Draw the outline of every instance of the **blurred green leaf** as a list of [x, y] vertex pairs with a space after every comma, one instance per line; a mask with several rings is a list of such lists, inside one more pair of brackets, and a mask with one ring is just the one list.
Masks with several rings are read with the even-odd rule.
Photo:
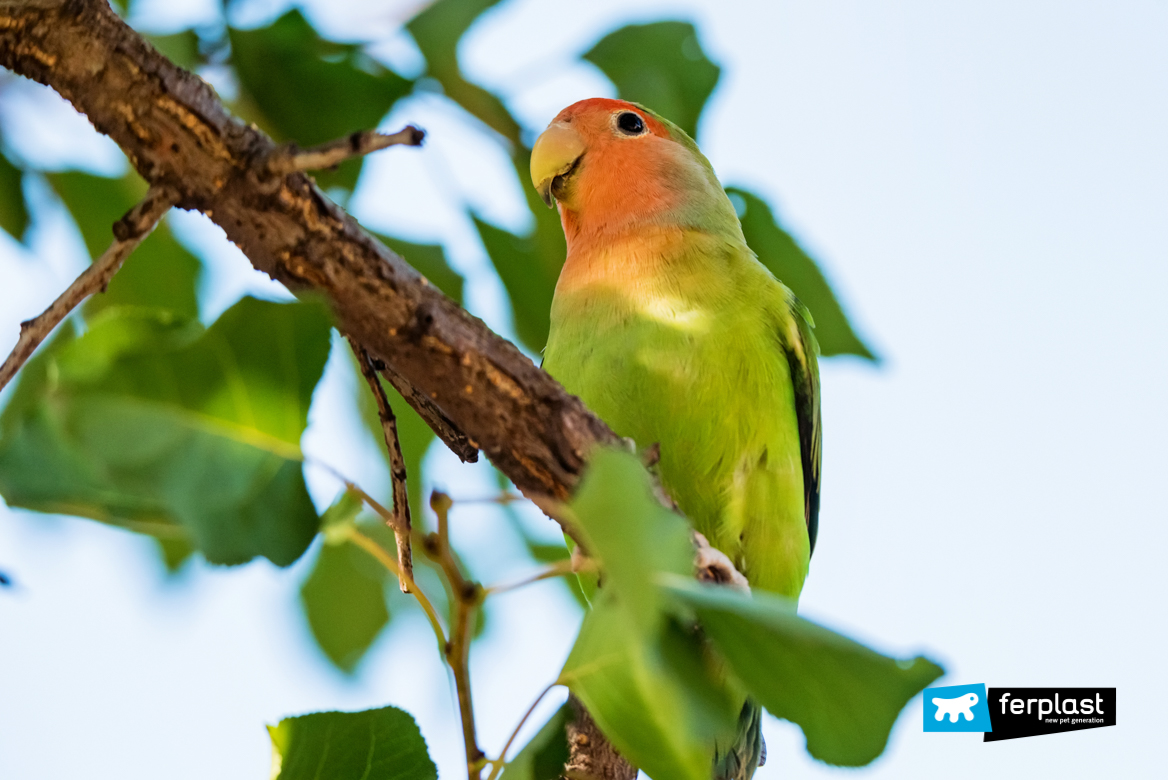
[[560, 678], [581, 701], [618, 751], [651, 777], [684, 780], [709, 780], [715, 740], [731, 738], [742, 699], [733, 700], [716, 678], [704, 655], [698, 638], [671, 624], [657, 635], [645, 636], [621, 601], [605, 587], [586, 619]]
[[[177, 242], [164, 220], [133, 253], [110, 283], [105, 293], [91, 297], [84, 305], [85, 316], [91, 317], [108, 308], [120, 305], [143, 305], [163, 308], [184, 317], [194, 318], [199, 313], [196, 292], [201, 263]], [[104, 178], [76, 171], [48, 174], [49, 182], [71, 213], [92, 258], [97, 259], [113, 241], [112, 225], [141, 200], [148, 188], [145, 183], [133, 170], [121, 178]]]
[[460, 70], [457, 58], [457, 46], [463, 35], [480, 15], [497, 4], [500, 0], [438, 0], [427, 7], [406, 25], [427, 62], [427, 75], [440, 83], [447, 96], [516, 146], [520, 145], [520, 127], [500, 100], [488, 91], [465, 80]]
[[353, 558], [368, 554], [352, 545], [325, 545], [321, 550], [312, 571], [301, 587], [301, 599], [312, 633], [318, 644], [335, 666], [347, 673], [351, 673], [390, 619], [386, 603], [384, 577], [370, 576]]
[[318, 519], [303, 482], [299, 443], [313, 391], [327, 359], [330, 323], [324, 307], [306, 303], [279, 304], [244, 298], [205, 331], [196, 323], [156, 309], [122, 307], [103, 312], [80, 339], [58, 338], [26, 367], [11, 401], [0, 417], [0, 492], [10, 505], [83, 516], [163, 537], [172, 537], [181, 526], [211, 563], [236, 564], [260, 555], [283, 567], [300, 557], [317, 531]]
[[392, 707], [358, 712], [323, 712], [282, 719], [278, 725], [268, 727], [273, 746], [273, 780], [437, 780], [437, 770], [429, 755], [425, 741], [414, 719], [405, 711]]
[[898, 715], [908, 701], [944, 673], [942, 668], [920, 656], [904, 662], [882, 655], [850, 639], [797, 616], [793, 602], [758, 591], [751, 598], [727, 588], [704, 586], [682, 577], [670, 578], [666, 592], [696, 613], [706, 633], [753, 696], [775, 716], [799, 724], [806, 738], [808, 751], [813, 757], [834, 765], [864, 766], [881, 754]]
[[199, 50], [199, 39], [197, 34], [192, 28], [168, 35], [159, 35], [145, 34], [144, 37], [162, 54], [173, 63], [187, 70], [193, 70], [200, 63]]
[[571, 706], [566, 704], [557, 710], [539, 731], [515, 757], [507, 763], [503, 776], [507, 780], [559, 780], [569, 756], [566, 728], [573, 716]]
[[177, 573], [182, 566], [196, 550], [188, 539], [184, 537], [166, 538], [156, 536], [155, 541], [161, 558], [169, 574]]
[[664, 21], [641, 25], [629, 25], [607, 35], [582, 57], [598, 66], [615, 85], [621, 98], [642, 104], [671, 120], [692, 137], [696, 137], [698, 121], [707, 100], [718, 82], [721, 69], [704, 54], [693, 25], [685, 22]]
[[[540, 353], [548, 340], [550, 308], [564, 254], [562, 249], [555, 264], [536, 236], [521, 237], [483, 221], [476, 216], [474, 221], [485, 248], [508, 293], [512, 306], [515, 329], [520, 340], [532, 351]], [[561, 232], [559, 244], [564, 245]]]
[[656, 573], [665, 572], [686, 575], [692, 574], [694, 551], [689, 528], [681, 517], [662, 506], [653, 496], [651, 478], [634, 454], [613, 449], [599, 449], [592, 456], [586, 473], [569, 507], [590, 555], [599, 562], [605, 591], [621, 601], [642, 633], [655, 631], [659, 623], [658, 589], [653, 585]]
[[729, 187], [727, 192], [738, 213], [748, 245], [755, 251], [759, 258], [808, 308], [814, 320], [816, 337], [823, 355], [852, 354], [877, 362], [877, 358], [853, 330], [849, 321], [827, 281], [813, 260], [786, 231], [780, 227], [767, 203], [755, 194], [741, 188]]
[[[323, 40], [298, 10], [291, 10], [267, 27], [249, 30], [229, 29], [233, 62], [242, 88], [263, 117], [255, 118], [278, 141], [294, 141], [305, 148], [376, 127], [396, 101], [410, 92], [413, 82], [385, 69], [356, 46]], [[333, 172], [314, 172], [321, 187], [354, 187], [360, 171], [361, 159], [346, 162]]]
[[0, 153], [0, 227], [18, 241], [22, 239], [29, 222], [29, 217], [23, 193], [23, 172], [10, 162], [4, 155]]
[[730, 690], [696, 634], [666, 619], [656, 579], [664, 573], [689, 576], [693, 566], [693, 547], [685, 520], [661, 506], [653, 496], [649, 475], [635, 455], [616, 450], [596, 450], [570, 508], [570, 516], [591, 555], [600, 565], [603, 584], [559, 678], [581, 699], [604, 733], [622, 754], [652, 777], [708, 779], [715, 740], [731, 736], [744, 698]]

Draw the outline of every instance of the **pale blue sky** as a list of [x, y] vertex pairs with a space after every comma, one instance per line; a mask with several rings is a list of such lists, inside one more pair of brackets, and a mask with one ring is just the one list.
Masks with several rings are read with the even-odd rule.
[[[846, 358], [823, 362], [825, 456], [820, 538], [801, 608], [805, 614], [896, 654], [928, 652], [946, 663], [948, 684], [1117, 686], [1120, 711], [1116, 728], [988, 744], [975, 734], [923, 734], [919, 700], [904, 711], [886, 755], [859, 775], [872, 778], [1151, 777], [1162, 772], [1162, 728], [1166, 513], [1162, 487], [1168, 460], [1168, 306], [1168, 6], [1161, 2], [562, 2], [519, 0], [505, 3], [473, 29], [459, 54], [471, 75], [505, 94], [516, 113], [537, 130], [568, 102], [612, 90], [596, 70], [573, 59], [603, 33], [625, 22], [670, 17], [694, 20], [724, 76], [699, 130], [699, 141], [725, 183], [744, 184], [768, 196], [784, 222], [818, 256], [857, 324], [886, 360], [880, 369]], [[313, 553], [285, 572], [262, 562], [230, 570], [191, 565], [177, 582], [167, 582], [142, 539], [92, 523], [0, 510], [0, 566], [17, 576], [19, 588], [0, 592], [0, 776], [7, 778], [266, 778], [270, 751], [263, 724], [305, 711], [396, 704], [415, 713], [445, 778], [459, 777], [461, 746], [448, 685], [419, 614], [405, 607], [352, 681], [331, 670], [311, 644], [296, 605], [296, 590]], [[469, 227], [446, 203], [452, 190], [500, 225], [522, 228], [521, 192], [494, 140], [435, 99], [399, 105], [386, 127], [416, 120], [432, 133], [426, 150], [385, 152], [373, 160], [351, 207], [370, 226], [443, 242], [470, 282], [469, 306], [503, 332], [510, 330], [500, 292]], [[484, 746], [493, 754], [535, 694], [559, 671], [577, 619], [557, 585], [547, 584], [498, 602], [491, 631], [474, 649], [476, 699]], [[66, 222], [50, 216], [33, 237], [34, 255], [0, 238], [0, 352], [14, 342], [17, 322], [38, 312], [81, 268], [81, 245]], [[0, 116], [20, 153], [111, 172], [122, 163], [85, 123], [30, 84], [8, 82], [0, 99]], [[384, 484], [370, 443], [358, 443], [344, 372], [332, 370], [317, 396], [305, 447], [370, 485]], [[201, 216], [178, 215], [175, 229], [210, 258], [203, 313], [213, 317], [244, 290], [272, 290]], [[408, 69], [412, 52], [393, 28], [413, 4], [350, 2], [339, 12], [321, 0], [308, 7], [314, 20], [335, 36], [385, 36], [380, 51]], [[487, 510], [464, 508], [454, 512], [456, 543], [493, 553], [475, 562], [486, 580], [513, 573], [520, 551], [499, 548], [501, 518]], [[798, 729], [771, 719], [766, 726], [770, 760], [758, 778], [810, 778], [844, 774], [808, 759]], [[432, 474], [459, 496], [486, 493], [491, 476], [435, 449]], [[142, 7], [140, 21], [160, 29], [215, 13], [212, 0], [174, 4], [157, 0]], [[257, 1], [246, 11], [257, 23], [285, 6]], [[330, 499], [336, 484], [310, 473], [316, 499]], [[550, 535], [555, 529], [530, 511], [528, 524]]]

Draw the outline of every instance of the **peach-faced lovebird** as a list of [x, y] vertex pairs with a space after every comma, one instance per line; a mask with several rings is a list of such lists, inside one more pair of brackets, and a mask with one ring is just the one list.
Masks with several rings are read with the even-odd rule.
[[[734, 207], [695, 142], [677, 126], [640, 105], [613, 99], [588, 99], [564, 109], [537, 140], [531, 155], [531, 175], [536, 189], [548, 205], [558, 204], [568, 252], [556, 288], [543, 367], [622, 436], [630, 437], [642, 448], [660, 443], [660, 480], [683, 512], [712, 545], [728, 555], [753, 587], [797, 598], [803, 585], [816, 535], [819, 498], [821, 435], [817, 350], [807, 309], [758, 260], [746, 243]], [[751, 778], [762, 754], [760, 709], [748, 700], [735, 744], [717, 746], [714, 778]]]

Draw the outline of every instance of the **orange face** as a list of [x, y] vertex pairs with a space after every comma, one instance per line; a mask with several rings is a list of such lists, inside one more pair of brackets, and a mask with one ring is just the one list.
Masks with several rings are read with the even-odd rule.
[[576, 245], [654, 224], [665, 225], [682, 207], [695, 186], [706, 189], [709, 177], [690, 151], [675, 140], [671, 128], [643, 108], [621, 100], [595, 98], [578, 102], [563, 110], [538, 139], [532, 151], [531, 168], [533, 183], [549, 206], [557, 201], [570, 253]]

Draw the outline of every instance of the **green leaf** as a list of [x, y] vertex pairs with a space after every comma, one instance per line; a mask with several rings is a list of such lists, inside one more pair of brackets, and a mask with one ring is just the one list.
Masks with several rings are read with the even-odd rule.
[[559, 780], [569, 757], [569, 750], [566, 729], [573, 716], [571, 705], [566, 704], [557, 710], [539, 731], [515, 757], [507, 763], [503, 776], [508, 780]]
[[0, 227], [18, 241], [22, 239], [29, 222], [29, 216], [23, 193], [23, 172], [9, 161], [4, 155], [0, 154]]
[[329, 319], [323, 307], [307, 303], [279, 304], [244, 298], [207, 329], [158, 309], [118, 308], [103, 312], [80, 339], [59, 338], [26, 367], [12, 400], [0, 418], [0, 491], [11, 506], [79, 515], [171, 539], [181, 527], [210, 563], [239, 564], [261, 554], [282, 567], [295, 561], [313, 540], [319, 521], [304, 485], [299, 445], [314, 387], [321, 376], [329, 347]]
[[440, 83], [447, 96], [516, 146], [520, 145], [520, 127], [500, 100], [488, 91], [465, 80], [460, 70], [457, 58], [457, 46], [464, 33], [486, 11], [497, 4], [500, 0], [438, 0], [427, 7], [406, 25], [427, 62], [427, 75]]
[[696, 635], [670, 622], [659, 635], [646, 637], [633, 620], [631, 614], [606, 587], [585, 620], [559, 681], [577, 696], [618, 751], [651, 777], [685, 780], [709, 780], [716, 739], [730, 740], [743, 699], [733, 697], [718, 678]]
[[301, 587], [301, 599], [312, 633], [318, 644], [335, 666], [346, 673], [351, 673], [390, 619], [386, 603], [384, 578], [370, 575], [354, 558], [368, 554], [352, 545], [326, 545], [322, 547], [312, 572]]
[[696, 613], [706, 633], [753, 696], [775, 716], [799, 724], [806, 738], [808, 752], [817, 759], [840, 766], [864, 766], [881, 754], [898, 715], [908, 701], [944, 673], [941, 667], [921, 656], [905, 662], [882, 655], [850, 639], [798, 616], [791, 601], [758, 591], [751, 598], [727, 588], [704, 586], [681, 577], [668, 578], [667, 592]]
[[696, 137], [699, 118], [707, 100], [718, 82], [721, 69], [704, 54], [693, 24], [675, 21], [664, 21], [641, 25], [630, 25], [609, 33], [582, 57], [598, 66], [615, 85], [621, 98], [642, 104], [671, 120], [692, 137]]
[[822, 355], [853, 354], [878, 363], [878, 359], [856, 334], [826, 279], [814, 261], [777, 222], [769, 206], [758, 196], [742, 188], [729, 187], [727, 192], [738, 213], [747, 242], [761, 260], [808, 308], [814, 320], [816, 336]]
[[[262, 115], [255, 120], [279, 141], [293, 141], [305, 147], [324, 143], [358, 131], [374, 129], [398, 99], [410, 93], [412, 82], [382, 67], [357, 46], [332, 42], [320, 38], [299, 10], [291, 10], [268, 27], [250, 30], [229, 29], [233, 62], [243, 91]], [[320, 186], [353, 188], [359, 175], [361, 160], [352, 160], [341, 165], [335, 172], [315, 172]]]
[[145, 38], [162, 54], [173, 63], [184, 69], [192, 70], [200, 64], [198, 34], [192, 29], [187, 29], [173, 34], [163, 35], [143, 34]]
[[[192, 318], [199, 314], [196, 292], [201, 263], [177, 242], [164, 221], [136, 249], [110, 283], [105, 293], [91, 297], [84, 306], [86, 316], [91, 317], [108, 308], [120, 305], [140, 305], [164, 308], [176, 314]], [[133, 171], [118, 179], [104, 178], [76, 171], [48, 174], [49, 182], [71, 213], [92, 258], [97, 259], [113, 241], [112, 225], [141, 200], [147, 190], [145, 182]]]
[[692, 573], [694, 550], [687, 524], [681, 517], [665, 508], [654, 498], [650, 476], [635, 455], [613, 449], [598, 449], [591, 457], [587, 471], [569, 507], [590, 554], [600, 564], [605, 591], [620, 600], [627, 608], [636, 626], [644, 633], [652, 632], [658, 627], [660, 618], [658, 592], [654, 584], [656, 573], [665, 572], [686, 575]]
[[406, 712], [393, 706], [359, 712], [323, 712], [287, 718], [268, 728], [273, 745], [273, 780], [437, 780], [437, 769], [429, 756], [426, 744], [414, 719]]

